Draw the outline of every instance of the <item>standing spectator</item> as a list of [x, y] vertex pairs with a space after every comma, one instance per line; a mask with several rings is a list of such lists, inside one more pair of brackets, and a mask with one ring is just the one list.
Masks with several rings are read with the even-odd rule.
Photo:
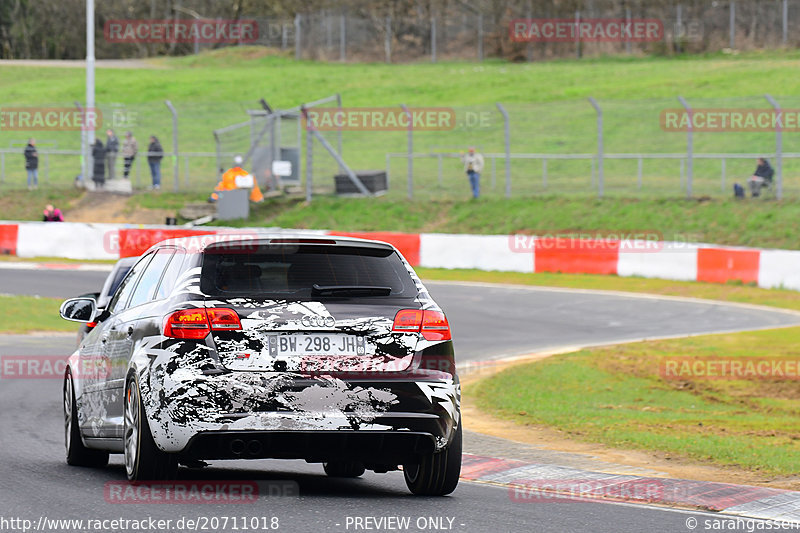
[[58, 208], [56, 208], [51, 204], [47, 204], [44, 210], [43, 221], [46, 222], [64, 222], [63, 216], [61, 212]]
[[106, 151], [106, 158], [108, 170], [108, 176], [109, 180], [115, 179], [115, 163], [119, 149], [119, 141], [113, 130], [108, 129], [106, 133], [107, 134]]
[[157, 137], [153, 135], [150, 138], [150, 143], [148, 147], [148, 165], [149, 163], [152, 179], [152, 190], [160, 190], [161, 175], [160, 164], [163, 157], [163, 149]]
[[28, 190], [30, 190], [38, 188], [38, 161], [39, 163], [38, 153], [35, 147], [36, 143], [35, 138], [30, 138], [28, 143], [24, 151], [25, 161], [25, 167], [27, 171], [27, 182]]
[[138, 144], [131, 131], [126, 132], [126, 133], [122, 148], [122, 155], [124, 159], [124, 178], [128, 178], [132, 164], [138, 151]]
[[105, 181], [105, 164], [106, 150], [99, 138], [98, 137], [92, 149], [93, 165], [93, 175], [92, 179], [95, 183], [96, 188], [100, 190], [103, 186]]
[[470, 147], [467, 154], [462, 154], [462, 161], [464, 164], [464, 169], [468, 177], [471, 187], [473, 198], [478, 199], [480, 192], [480, 184], [479, 186], [480, 174], [483, 169], [484, 163], [484, 159], [482, 155], [476, 152], [474, 147]]

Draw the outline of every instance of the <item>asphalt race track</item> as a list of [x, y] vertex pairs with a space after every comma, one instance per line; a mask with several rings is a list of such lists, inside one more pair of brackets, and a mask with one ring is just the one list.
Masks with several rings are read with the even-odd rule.
[[[70, 467], [64, 463], [61, 381], [56, 377], [49, 379], [3, 379], [0, 390], [0, 531], [20, 531], [8, 519], [31, 520], [34, 528], [43, 516], [49, 519], [172, 519], [171, 532], [180, 518], [229, 517], [228, 528], [206, 524], [211, 531], [235, 531], [231, 521], [237, 516], [239, 532], [244, 518], [265, 517], [260, 525], [274, 525], [270, 518], [277, 517], [278, 531], [456, 531], [635, 532], [652, 531], [679, 532], [707, 530], [704, 521], [725, 516], [640, 505], [568, 502], [555, 497], [539, 503], [515, 502], [507, 488], [463, 481], [453, 495], [443, 498], [416, 498], [407, 492], [401, 473], [367, 474], [355, 481], [326, 478], [320, 466], [299, 461], [243, 461], [217, 462], [202, 470], [180, 469], [181, 479], [282, 481], [297, 484], [300, 496], [264, 497], [253, 503], [195, 505], [108, 503], [104, 495], [105, 483], [125, 480], [121, 456], [112, 456], [110, 467], [98, 470]], [[569, 345], [597, 344], [650, 337], [781, 326], [800, 324], [800, 315], [745, 307], [599, 293], [428, 283], [431, 293], [449, 314], [460, 361], [485, 359]], [[66, 297], [95, 290], [102, 284], [105, 272], [32, 271], [0, 270], [0, 293]], [[67, 355], [75, 345], [74, 335], [0, 336], [0, 355]], [[407, 529], [402, 523], [363, 521], [367, 518], [408, 517], [410, 521]], [[40, 530], [71, 531], [77, 528], [48, 528], [43, 525]]]

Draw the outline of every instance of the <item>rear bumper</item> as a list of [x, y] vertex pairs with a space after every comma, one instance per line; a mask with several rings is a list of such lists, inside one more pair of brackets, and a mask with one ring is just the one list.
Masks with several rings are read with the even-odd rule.
[[200, 433], [191, 438], [182, 455], [192, 459], [256, 459], [260, 458], [303, 459], [310, 462], [326, 462], [340, 460], [356, 460], [367, 464], [394, 465], [413, 462], [423, 455], [432, 453], [436, 448], [436, 440], [430, 433], [390, 431], [248, 431], [242, 432], [219, 431]]
[[[164, 379], [161, 391], [141, 387], [151, 430], [157, 445], [164, 451], [182, 453], [198, 459], [208, 458], [285, 457], [320, 460], [374, 452], [371, 460], [398, 464], [409, 458], [400, 452], [406, 448], [416, 455], [442, 449], [451, 439], [460, 420], [460, 386], [451, 379], [426, 379], [424, 375], [412, 379], [346, 380], [329, 377], [300, 377], [296, 375], [276, 373], [233, 372], [216, 376], [198, 376], [192, 373], [176, 372], [171, 378], [181, 375], [185, 380]], [[246, 441], [255, 440], [252, 454], [231, 452], [231, 433], [247, 433]]]

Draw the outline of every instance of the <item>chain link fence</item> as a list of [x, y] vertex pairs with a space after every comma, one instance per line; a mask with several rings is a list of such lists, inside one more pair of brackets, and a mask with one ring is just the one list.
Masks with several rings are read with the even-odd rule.
[[[151, 182], [146, 156], [149, 135], [157, 135], [163, 147], [162, 190], [208, 191], [217, 183], [221, 169], [230, 168], [235, 155], [250, 156], [245, 166], [258, 177], [265, 189], [272, 188], [266, 172], [274, 161], [290, 160], [293, 173], [282, 181], [304, 195], [334, 194], [335, 175], [345, 175], [347, 167], [355, 172], [386, 171], [389, 182], [387, 195], [397, 198], [468, 198], [469, 188], [459, 156], [472, 145], [487, 158], [481, 181], [484, 196], [576, 195], [642, 197], [717, 196], [730, 194], [733, 182], [745, 183], [755, 170], [755, 157], [766, 157], [776, 169], [774, 194], [789, 198], [800, 198], [800, 149], [797, 145], [797, 127], [779, 133], [768, 125], [754, 129], [726, 128], [691, 131], [666, 127], [664, 113], [682, 111], [684, 104], [676, 97], [645, 100], [598, 100], [597, 111], [589, 100], [517, 104], [491, 104], [430, 109], [450, 113], [446, 128], [376, 128], [323, 128], [310, 136], [301, 117], [301, 107], [270, 113], [256, 103], [176, 104], [178, 130], [173, 136], [172, 115], [165, 104], [101, 105], [102, 120], [96, 134], [104, 141], [106, 128], [113, 128], [121, 140], [128, 129], [137, 137], [140, 149], [130, 175], [134, 188], [145, 189]], [[81, 131], [34, 131], [40, 156], [39, 187], [71, 187], [81, 172]], [[30, 131], [0, 131], [0, 191], [26, 187], [24, 151]], [[683, 101], [694, 112], [717, 110], [730, 113], [771, 112], [772, 104], [764, 95], [739, 98], [688, 98]], [[315, 111], [359, 111], [333, 96], [314, 104]], [[788, 115], [800, 111], [800, 96], [775, 96], [774, 100]], [[400, 102], [377, 110], [402, 112]], [[122, 176], [122, 155], [116, 160], [116, 177]], [[45, 107], [70, 107], [63, 103]], [[177, 153], [172, 138], [178, 138]]]
[[[257, 43], [294, 52], [296, 58], [355, 62], [364, 61], [398, 62], [419, 60], [462, 59], [472, 60], [496, 57], [525, 61], [564, 57], [596, 56], [606, 54], [662, 54], [710, 52], [726, 49], [741, 50], [800, 46], [800, 0], [728, 1], [674, 3], [654, 5], [644, 2], [621, 3], [612, 0], [584, 2], [577, 11], [572, 4], [544, 4], [527, 0], [499, 3], [463, 2], [436, 4], [414, 3], [401, 10], [397, 5], [359, 4], [299, 13], [293, 18], [242, 17], [256, 20], [260, 29]], [[584, 40], [522, 42], [512, 37], [513, 22], [524, 19], [587, 21], [593, 19], [656, 20], [662, 28], [658, 39], [646, 43], [622, 38], [602, 41]]]

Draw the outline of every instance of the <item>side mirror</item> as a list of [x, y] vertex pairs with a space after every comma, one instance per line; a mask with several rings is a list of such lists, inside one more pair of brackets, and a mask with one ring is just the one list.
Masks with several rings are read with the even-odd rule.
[[60, 316], [67, 320], [85, 323], [90, 322], [94, 319], [97, 313], [96, 301], [92, 298], [85, 298], [82, 297], [69, 299], [63, 302], [60, 308]]

